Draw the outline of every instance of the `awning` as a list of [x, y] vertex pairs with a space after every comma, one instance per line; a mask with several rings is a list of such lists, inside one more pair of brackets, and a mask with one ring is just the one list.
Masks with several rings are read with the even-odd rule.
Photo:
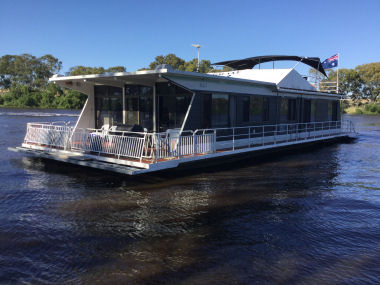
[[323, 75], [327, 76], [325, 71], [321, 63], [320, 58], [316, 57], [303, 57], [297, 56], [275, 55], [267, 55], [269, 56], [264, 56], [252, 57], [244, 59], [236, 60], [232, 60], [214, 63], [212, 65], [224, 65], [232, 68], [236, 70], [251, 69], [258, 64], [267, 62], [284, 60], [291, 61], [298, 61], [310, 66], [322, 73]]

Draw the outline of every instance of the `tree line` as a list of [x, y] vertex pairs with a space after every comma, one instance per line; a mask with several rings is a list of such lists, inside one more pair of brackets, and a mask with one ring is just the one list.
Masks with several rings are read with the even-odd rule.
[[363, 64], [356, 67], [352, 69], [339, 69], [335, 71], [329, 71], [327, 79], [322, 79], [320, 83], [320, 88], [324, 89], [324, 82], [336, 82], [338, 78], [338, 87], [339, 93], [346, 95], [354, 101], [366, 100], [370, 102], [377, 102], [380, 98], [380, 62], [374, 62], [376, 63]]
[[[39, 57], [28, 54], [23, 54], [19, 55], [5, 55], [0, 58], [0, 106], [9, 107], [27, 107], [50, 108], [78, 109], [82, 108], [88, 96], [82, 93], [69, 89], [64, 89], [52, 83], [48, 83], [48, 79], [53, 75], [59, 73], [62, 67], [62, 62], [57, 58], [49, 54]], [[75, 66], [70, 68], [66, 75], [82, 75], [103, 73], [116, 72], [125, 72], [126, 68], [122, 66], [117, 66], [108, 68], [98, 67]]]
[[[54, 108], [61, 108], [80, 109], [85, 103], [87, 96], [76, 91], [61, 88], [57, 85], [48, 82], [48, 78], [61, 71], [62, 63], [59, 59], [49, 54], [40, 57], [36, 57], [30, 54], [22, 54], [20, 55], [5, 55], [0, 58], [0, 106]], [[339, 92], [349, 96], [354, 100], [366, 99], [373, 102], [380, 100], [380, 62], [358, 65], [353, 69], [339, 69]], [[165, 64], [171, 65], [173, 69], [185, 71], [197, 71], [197, 58], [187, 61], [171, 53], [169, 54], [156, 56], [147, 68], [142, 68], [139, 70], [155, 69], [158, 65]], [[116, 66], [108, 68], [100, 67], [75, 66], [70, 68], [66, 75], [81, 75], [120, 72], [126, 72], [125, 66]], [[221, 69], [214, 68], [211, 64], [210, 60], [200, 60], [199, 72], [204, 73], [226, 71], [232, 70], [226, 66]], [[336, 81], [337, 71], [329, 71], [327, 79], [321, 78], [320, 86], [327, 81]]]

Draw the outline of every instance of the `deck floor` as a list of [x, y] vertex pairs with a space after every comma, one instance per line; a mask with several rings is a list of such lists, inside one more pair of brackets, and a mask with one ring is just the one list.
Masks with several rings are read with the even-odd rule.
[[[89, 156], [94, 160], [98, 157], [115, 159], [127, 162], [134, 163], [140, 163], [148, 165], [164, 162], [179, 160], [187, 158], [196, 157], [200, 157], [208, 155], [214, 153], [218, 154], [229, 153], [246, 149], [254, 151], [255, 149], [259, 149], [265, 147], [273, 146], [273, 148], [277, 146], [279, 147], [286, 144], [293, 144], [298, 142], [303, 143], [309, 141], [328, 139], [337, 136], [341, 135], [343, 134], [338, 132], [336, 133], [329, 133], [329, 135], [320, 135], [312, 136], [308, 138], [297, 138], [282, 140], [274, 140], [269, 142], [243, 145], [232, 147], [223, 148], [219, 149], [214, 152], [199, 153], [182, 155], [179, 157], [176, 155], [166, 158], [160, 158], [156, 160], [148, 158], [143, 158], [141, 159], [116, 155], [112, 154], [95, 151], [82, 151], [78, 150], [78, 152]], [[52, 146], [34, 143], [27, 143], [30, 145], [40, 147], [53, 149], [59, 151], [64, 151], [63, 147]], [[148, 149], [148, 152], [156, 150]]]

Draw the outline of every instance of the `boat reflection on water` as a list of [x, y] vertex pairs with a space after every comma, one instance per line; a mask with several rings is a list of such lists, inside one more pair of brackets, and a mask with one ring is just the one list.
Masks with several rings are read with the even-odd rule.
[[[81, 237], [90, 237], [95, 240], [83, 248], [76, 248], [76, 255], [85, 256], [85, 264], [91, 264], [78, 278], [85, 283], [98, 282], [167, 282], [180, 279], [189, 284], [196, 282], [242, 282], [250, 280], [250, 275], [276, 281], [289, 282], [293, 278], [306, 277], [314, 262], [307, 261], [309, 255], [318, 250], [319, 242], [318, 237], [327, 222], [324, 218], [323, 209], [315, 205], [323, 202], [325, 195], [329, 196], [329, 187], [337, 176], [339, 167], [335, 147], [328, 150], [329, 160], [325, 161], [323, 151], [284, 157], [277, 162], [269, 161], [231, 171], [225, 171], [208, 174], [198, 174], [156, 184], [137, 183], [130, 187], [127, 180], [107, 186], [96, 181], [104, 181], [104, 177], [95, 179], [95, 187], [81, 191], [83, 196], [59, 206], [59, 212], [68, 219]], [[299, 240], [298, 236], [307, 232], [307, 238]], [[101, 260], [94, 263], [93, 257]], [[270, 271], [264, 269], [271, 266]]]

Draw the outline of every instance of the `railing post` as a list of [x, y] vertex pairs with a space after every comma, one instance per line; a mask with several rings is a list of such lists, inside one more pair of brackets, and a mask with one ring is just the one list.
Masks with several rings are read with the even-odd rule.
[[285, 125], [287, 126], [287, 134], [286, 139], [287, 137], [287, 142], [289, 142], [289, 124]]
[[232, 128], [233, 136], [233, 145], [232, 148], [234, 152], [235, 149], [235, 128]]
[[213, 152], [216, 153], [216, 130], [214, 130], [213, 142], [214, 142]]
[[179, 135], [178, 137], [177, 150], [177, 154], [179, 160], [181, 157], [181, 135]]
[[153, 144], [155, 156], [154, 154], [154, 162], [157, 163], [158, 151], [158, 137], [156, 133], [152, 134], [154, 135], [154, 142]]
[[250, 149], [251, 145], [250, 132], [250, 127], [248, 127], [248, 138], [249, 142], [248, 140], [249, 144], [250, 145], [248, 145]]
[[331, 121], [329, 121], [329, 123], [328, 128], [329, 126], [328, 132], [328, 136], [331, 136]]
[[277, 129], [278, 125], [276, 123], [275, 127], [274, 136], [274, 144], [277, 144], [277, 137], [276, 139], [277, 135]]
[[193, 135], [193, 155], [195, 156], [197, 152], [197, 139], [196, 132], [194, 132]]

